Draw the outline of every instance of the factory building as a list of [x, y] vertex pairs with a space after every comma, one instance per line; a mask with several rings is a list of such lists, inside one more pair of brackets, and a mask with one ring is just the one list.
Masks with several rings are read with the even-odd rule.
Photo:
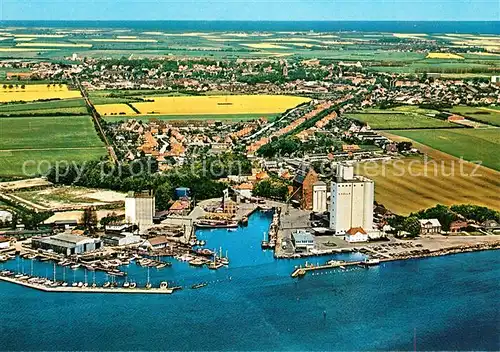
[[143, 232], [153, 225], [153, 217], [155, 214], [155, 199], [152, 191], [148, 191], [144, 192], [130, 192], [125, 199], [125, 222], [137, 225], [142, 233]]
[[336, 177], [332, 180], [331, 189], [330, 227], [338, 235], [343, 235], [352, 228], [362, 228], [368, 233], [372, 231], [373, 227], [374, 182], [371, 180], [362, 176], [355, 176], [353, 166], [338, 164]]
[[41, 238], [33, 238], [31, 241], [32, 248], [35, 249], [51, 250], [57, 253], [69, 256], [69, 255], [80, 254], [102, 248], [102, 242], [98, 239], [67, 233], [62, 233], [57, 235]]
[[317, 181], [313, 186], [313, 206], [312, 211], [318, 213], [322, 213], [327, 211], [327, 184], [321, 181]]

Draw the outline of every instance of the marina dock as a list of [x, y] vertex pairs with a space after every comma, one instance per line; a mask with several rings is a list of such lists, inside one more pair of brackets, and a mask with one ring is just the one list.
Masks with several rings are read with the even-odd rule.
[[303, 267], [298, 267], [292, 272], [291, 276], [294, 278], [303, 276], [307, 273], [311, 271], [315, 271], [331, 269], [338, 268], [344, 268], [354, 266], [363, 266], [367, 265], [365, 262], [361, 261], [348, 262], [340, 261], [331, 261], [333, 262], [328, 262], [322, 265], [307, 265]]
[[138, 294], [172, 294], [176, 290], [180, 289], [180, 287], [164, 288], [134, 288], [112, 287], [107, 288], [101, 287], [75, 287], [69, 286], [65, 287], [59, 286], [53, 287], [41, 284], [31, 283], [11, 277], [1, 276], [0, 274], [0, 280], [45, 292], [82, 293], [105, 293]]

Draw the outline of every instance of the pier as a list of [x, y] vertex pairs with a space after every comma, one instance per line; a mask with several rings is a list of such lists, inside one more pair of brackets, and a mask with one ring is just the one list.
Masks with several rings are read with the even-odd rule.
[[0, 280], [11, 283], [46, 292], [73, 293], [99, 293], [144, 294], [172, 294], [176, 290], [181, 289], [180, 287], [164, 288], [133, 288], [115, 287], [111, 288], [97, 287], [65, 287], [59, 286], [53, 287], [41, 284], [31, 283], [11, 277], [1, 276], [0, 274]]
[[303, 267], [298, 267], [292, 272], [291, 277], [295, 278], [304, 276], [307, 273], [311, 271], [316, 271], [329, 269], [350, 267], [353, 266], [368, 265], [361, 261], [347, 262], [339, 261], [331, 261], [333, 262], [328, 262], [322, 265], [307, 265]]

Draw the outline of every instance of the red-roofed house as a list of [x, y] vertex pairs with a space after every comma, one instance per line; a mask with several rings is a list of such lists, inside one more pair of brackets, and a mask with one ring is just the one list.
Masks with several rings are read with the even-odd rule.
[[344, 238], [347, 242], [353, 243], [358, 242], [367, 242], [368, 240], [368, 235], [366, 231], [362, 228], [360, 227], [356, 227], [348, 230], [345, 235]]
[[8, 238], [1, 236], [0, 237], [0, 249], [5, 249], [10, 247], [10, 240]]

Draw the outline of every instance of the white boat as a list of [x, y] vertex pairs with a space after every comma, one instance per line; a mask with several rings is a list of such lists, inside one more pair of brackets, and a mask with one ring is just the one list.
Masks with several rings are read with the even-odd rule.
[[126, 281], [123, 283], [123, 288], [129, 288], [130, 287], [130, 283]]
[[131, 283], [130, 284], [130, 288], [136, 288], [137, 286], [138, 285], [134, 282], [133, 282]]
[[160, 289], [167, 289], [168, 287], [168, 283], [165, 281], [164, 281], [160, 283]]
[[70, 267], [72, 270], [76, 270], [82, 265], [79, 264], [75, 264]]
[[380, 260], [375, 258], [370, 258], [372, 259], [368, 259], [364, 261], [364, 264], [368, 266], [372, 266], [380, 264]]
[[106, 282], [103, 286], [103, 288], [107, 288], [110, 287], [111, 283], [110, 282]]
[[74, 282], [72, 283], [72, 287], [77, 287], [78, 285], [78, 283]]

